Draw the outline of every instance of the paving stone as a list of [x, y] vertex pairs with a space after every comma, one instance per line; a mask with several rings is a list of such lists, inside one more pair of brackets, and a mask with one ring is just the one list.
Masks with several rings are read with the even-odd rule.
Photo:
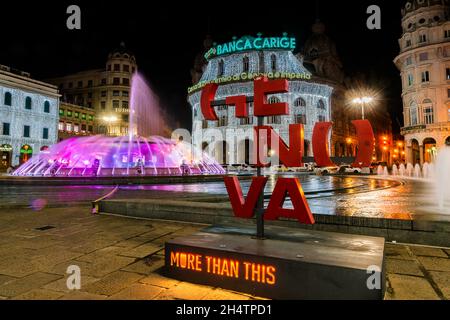
[[153, 299], [164, 290], [163, 288], [145, 284], [140, 283], [136, 283], [124, 289], [118, 293], [111, 296], [109, 299], [118, 300], [151, 300]]
[[208, 286], [198, 285], [185, 282], [182, 282], [160, 293], [155, 299], [160, 300], [174, 299], [193, 300], [201, 300], [214, 289]]
[[444, 296], [447, 300], [450, 300], [450, 272], [430, 271], [430, 275], [431, 275], [433, 280], [439, 288]]
[[67, 294], [66, 294], [59, 299], [62, 300], [105, 300], [108, 296], [95, 294], [81, 291], [73, 291]]
[[418, 257], [418, 259], [423, 266], [424, 266], [426, 270], [433, 271], [450, 271], [450, 259], [431, 257]]
[[143, 258], [147, 256], [151, 255], [161, 250], [163, 250], [163, 248], [161, 245], [157, 245], [152, 243], [146, 243], [144, 244], [132, 249], [123, 251], [120, 255], [125, 256], [139, 258]]
[[85, 286], [84, 290], [90, 293], [98, 294], [103, 295], [111, 295], [120, 291], [141, 279], [144, 276], [139, 274], [121, 271], [118, 271], [108, 275], [97, 281], [89, 284]]
[[157, 273], [152, 273], [146, 277], [139, 280], [139, 282], [146, 284], [148, 284], [164, 288], [170, 288], [180, 283], [180, 281], [171, 278], [165, 277]]
[[50, 291], [52, 290], [39, 289], [35, 289], [20, 295], [14, 298], [16, 300], [55, 300], [61, 298], [64, 294], [60, 292]]
[[414, 257], [410, 255], [408, 251], [406, 246], [402, 245], [398, 245], [390, 244], [386, 243], [385, 250], [385, 256], [389, 258], [393, 258], [407, 260], [414, 260]]
[[95, 260], [108, 257], [108, 256], [117, 255], [121, 253], [125, 250], [123, 247], [111, 246], [110, 247], [106, 247], [95, 251], [88, 254], [83, 255], [77, 258], [77, 260], [81, 261], [90, 262], [95, 262]]
[[216, 288], [207, 294], [203, 299], [204, 300], [248, 300], [251, 298], [250, 297], [234, 292], [229, 291], [218, 288]]
[[404, 300], [439, 300], [439, 297], [426, 279], [421, 277], [417, 277], [405, 275], [390, 274], [388, 277], [393, 290], [393, 293], [387, 299]]
[[165, 260], [160, 257], [152, 256], [151, 257], [143, 259], [140, 260], [121, 269], [121, 270], [131, 272], [140, 273], [138, 274], [148, 275], [154, 272], [155, 270], [160, 268], [164, 266], [164, 261]]
[[17, 279], [17, 278], [5, 275], [0, 274], [0, 286], [7, 283], [7, 282]]
[[39, 272], [34, 274], [18, 279], [8, 282], [0, 287], [0, 296], [14, 297], [31, 290], [36, 289], [62, 277], [58, 275]]
[[87, 274], [96, 277], [101, 277], [118, 270], [135, 262], [136, 258], [117, 256], [113, 256], [109, 257], [103, 257], [96, 260], [91, 264], [87, 265]]
[[[56, 281], [50, 283], [42, 287], [46, 289], [59, 292], [66, 293], [72, 292], [74, 290], [70, 290], [67, 286], [67, 284], [68, 274], [67, 276]], [[82, 274], [81, 277], [81, 286], [80, 290], [83, 290], [84, 287], [89, 284], [99, 280], [100, 279], [96, 278]]]
[[91, 268], [91, 263], [75, 260], [70, 260], [48, 268], [48, 272], [53, 274], [57, 274], [61, 275], [65, 277], [67, 276], [67, 270], [69, 266], [74, 265], [79, 267], [80, 269], [81, 277], [90, 275], [89, 271], [93, 268]]
[[417, 256], [424, 256], [439, 257], [448, 258], [448, 256], [442, 249], [438, 248], [434, 248], [422, 246], [409, 246], [410, 250]]
[[423, 276], [423, 274], [418, 265], [415, 261], [412, 261], [399, 259], [389, 258], [389, 256], [386, 260], [386, 269], [388, 274], [401, 274], [408, 275]]

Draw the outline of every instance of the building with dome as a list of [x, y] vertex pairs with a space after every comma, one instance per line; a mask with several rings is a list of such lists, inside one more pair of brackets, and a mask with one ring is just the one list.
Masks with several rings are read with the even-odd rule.
[[[137, 70], [137, 63], [134, 55], [121, 43], [120, 47], [112, 51], [108, 56], [104, 67], [98, 69], [83, 71], [61, 77], [49, 79], [47, 81], [57, 86], [62, 96], [61, 101], [69, 107], [60, 109], [60, 118], [62, 119], [59, 124], [60, 139], [69, 136], [73, 136], [99, 133], [111, 136], [119, 136], [128, 134], [129, 110], [130, 88], [132, 74]], [[90, 118], [90, 112], [75, 111], [71, 110], [73, 106], [80, 106], [86, 109], [95, 111], [95, 115], [94, 119], [87, 119], [94, 122], [92, 131], [88, 130], [93, 126], [84, 123], [83, 114]]]
[[450, 143], [450, 37], [449, 0], [416, 0], [406, 2], [402, 10], [402, 35], [399, 40], [400, 52], [394, 61], [400, 72], [402, 83], [402, 91], [404, 122], [401, 132], [405, 139], [406, 147], [406, 161], [410, 163], [417, 163], [432, 162], [440, 146]]
[[[312, 156], [312, 147], [311, 143], [313, 127], [317, 121], [331, 121], [330, 99], [333, 88], [326, 84], [310, 82], [311, 74], [304, 66], [302, 60], [295, 56], [292, 51], [296, 48], [296, 39], [289, 37], [285, 34], [280, 37], [264, 37], [260, 33], [256, 37], [246, 36], [239, 38], [234, 38], [228, 43], [212, 45], [206, 52], [204, 56], [206, 63], [197, 67], [198, 71], [202, 70], [202, 74], [198, 82], [188, 89], [188, 100], [192, 108], [192, 137], [194, 146], [198, 148], [209, 149], [218, 162], [225, 164], [238, 164], [251, 163], [252, 155], [253, 127], [258, 122], [253, 115], [253, 79], [264, 74], [270, 79], [287, 79], [289, 83], [289, 93], [269, 95], [269, 102], [287, 102], [289, 106], [289, 115], [265, 117], [264, 123], [273, 127], [279, 134], [284, 141], [289, 142], [288, 130], [289, 124], [303, 123], [305, 131], [305, 156]], [[215, 101], [219, 104], [216, 109], [219, 121], [205, 121], [200, 109], [201, 89], [208, 83], [218, 83], [219, 87], [216, 94]], [[236, 118], [234, 107], [228, 107], [223, 104], [227, 96], [246, 95], [249, 106], [249, 117], [245, 119]]]

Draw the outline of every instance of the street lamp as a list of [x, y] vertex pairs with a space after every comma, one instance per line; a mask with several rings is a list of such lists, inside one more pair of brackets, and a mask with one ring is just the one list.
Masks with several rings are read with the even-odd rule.
[[353, 99], [352, 102], [353, 104], [357, 105], [361, 105], [362, 114], [362, 118], [364, 121], [365, 117], [364, 108], [366, 104], [372, 102], [373, 100], [373, 98], [369, 96], [365, 96], [363, 97], [358, 97]]

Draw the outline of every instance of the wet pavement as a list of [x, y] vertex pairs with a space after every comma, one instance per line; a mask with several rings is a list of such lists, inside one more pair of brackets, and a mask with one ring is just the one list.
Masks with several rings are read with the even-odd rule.
[[[299, 178], [312, 212], [318, 214], [331, 215], [395, 218], [400, 219], [410, 219], [416, 214], [441, 214], [445, 211], [437, 207], [433, 185], [427, 182], [410, 179], [382, 179], [374, 177], [295, 175]], [[20, 206], [26, 206], [39, 210], [48, 206], [60, 206], [82, 204], [87, 204], [107, 194], [115, 188], [111, 186], [0, 186], [0, 208]], [[127, 199], [164, 198], [169, 199], [197, 197], [203, 195], [223, 197], [223, 201], [227, 201], [227, 194], [223, 181], [215, 182], [156, 185], [122, 185], [112, 198], [117, 199]], [[266, 195], [270, 195], [274, 187], [276, 179], [273, 175], [269, 180], [265, 190]], [[243, 193], [247, 194], [251, 181], [245, 180], [241, 182]], [[291, 202], [286, 201], [287, 208]], [[447, 217], [450, 219], [450, 215], [443, 215]]]

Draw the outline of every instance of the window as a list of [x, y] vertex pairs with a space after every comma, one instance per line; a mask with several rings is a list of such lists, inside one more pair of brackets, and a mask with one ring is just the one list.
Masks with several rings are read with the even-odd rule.
[[74, 127], [74, 131], [75, 133], [79, 133], [79, 124], [75, 124]]
[[49, 101], [45, 101], [44, 104], [44, 112], [46, 113], [50, 113], [50, 105]]
[[59, 115], [62, 116], [64, 116], [65, 110], [64, 109], [60, 109], [59, 111]]
[[93, 121], [93, 115], [88, 115], [88, 119], [89, 121]]
[[218, 64], [218, 77], [220, 77], [224, 75], [224, 61], [222, 60], [220, 60]]
[[43, 139], [47, 140], [49, 135], [49, 129], [47, 128], [43, 128], [43, 130], [42, 139]]
[[120, 101], [118, 100], [113, 100], [113, 108], [119, 108]]
[[85, 120], [86, 119], [86, 115], [84, 112], [82, 115], [82, 119]]
[[417, 104], [414, 102], [413, 101], [410, 105], [410, 125], [413, 126], [418, 124], [418, 111]]
[[412, 57], [408, 57], [406, 60], [406, 65], [408, 66], [412, 64]]
[[130, 68], [129, 69], [129, 65], [125, 65], [127, 64], [123, 65], [123, 71], [125, 72], [129, 72]]
[[9, 136], [10, 134], [10, 123], [3, 123], [3, 127], [2, 134], [6, 136]]
[[280, 99], [274, 96], [273, 96], [269, 98], [268, 101], [269, 104], [279, 103], [280, 101]]
[[433, 106], [431, 100], [427, 99], [422, 103], [424, 104], [423, 108], [424, 118], [424, 123], [427, 124], [431, 124], [434, 122], [433, 111]]
[[219, 127], [222, 126], [227, 126], [228, 120], [227, 122], [227, 117], [225, 116], [221, 116], [218, 121], [218, 125]]
[[106, 107], [106, 102], [105, 101], [101, 101], [101, 109], [103, 109], [103, 111]]
[[12, 94], [10, 92], [6, 92], [4, 95], [4, 105], [9, 106], [13, 105], [12, 104]]
[[304, 114], [297, 114], [294, 116], [294, 120], [296, 124], [306, 124], [306, 115]]
[[29, 138], [30, 136], [30, 126], [28, 125], [26, 125], [24, 126], [23, 137]]
[[130, 83], [128, 78], [123, 78], [122, 80], [122, 84], [128, 86], [129, 84]]
[[73, 88], [73, 83], [71, 82], [69, 82], [68, 85], [69, 88]]
[[249, 72], [249, 59], [246, 55], [243, 59], [243, 72]]
[[78, 88], [82, 88], [83, 86], [83, 82], [82, 81], [78, 81], [77, 86]]
[[114, 64], [114, 71], [119, 72], [120, 70], [120, 64]]
[[444, 33], [444, 38], [450, 38], [450, 30], [445, 30]]
[[419, 59], [420, 61], [424, 61], [428, 60], [428, 53], [426, 52], [422, 53], [419, 54]]
[[301, 97], [297, 98], [294, 102], [294, 106], [297, 107], [305, 107], [306, 105], [306, 101], [302, 98]]
[[122, 108], [124, 108], [128, 109], [129, 105], [128, 101], [122, 101]]
[[88, 87], [92, 87], [93, 85], [93, 80], [88, 80]]
[[120, 78], [113, 78], [113, 84], [116, 85], [120, 85]]
[[86, 131], [86, 124], [82, 124], [81, 127], [81, 131], [84, 132]]
[[277, 63], [275, 54], [272, 54], [270, 59], [271, 67], [271, 72], [276, 72], [277, 68]]
[[408, 74], [408, 86], [412, 86], [414, 83], [414, 79], [412, 74]]
[[406, 47], [410, 47], [412, 44], [411, 40], [409, 39], [407, 40], [406, 41]]
[[77, 118], [79, 118], [79, 112], [75, 111], [74, 113], [74, 117]]
[[72, 123], [66, 123], [66, 131], [71, 132], [72, 130]]
[[113, 96], [119, 96], [120, 95], [120, 91], [116, 90], [113, 91]]
[[446, 80], [450, 80], [450, 68], [446, 68]]
[[108, 64], [107, 67], [107, 71], [111, 71], [111, 64]]
[[429, 75], [429, 71], [425, 71], [421, 73], [422, 77], [422, 82], [429, 82], [430, 77]]
[[93, 97], [93, 93], [92, 92], [88, 92], [88, 98], [92, 98]]
[[107, 83], [106, 77], [105, 79], [104, 77], [101, 81], [101, 85], [106, 85]]
[[317, 104], [317, 108], [323, 110], [327, 109], [325, 107], [325, 102], [324, 104], [323, 100], [319, 100]]
[[251, 117], [240, 118], [240, 125], [249, 125], [253, 124], [253, 117], [249, 116]]
[[122, 91], [122, 96], [125, 97], [129, 97], [129, 92], [127, 91]]
[[59, 122], [58, 125], [58, 130], [60, 131], [64, 131], [64, 126], [65, 126], [64, 122]]
[[101, 97], [106, 97], [107, 95], [107, 91], [101, 91]]
[[92, 102], [88, 102], [87, 105], [87, 107], [92, 109]]
[[67, 117], [72, 117], [72, 111], [71, 110], [67, 110]]
[[419, 43], [425, 43], [427, 40], [427, 38], [426, 34], [421, 34], [419, 37]]
[[281, 124], [281, 116], [277, 115], [275, 116], [271, 116], [267, 117], [267, 124]]
[[88, 126], [88, 131], [91, 132], [93, 131], [93, 126], [91, 125]]
[[26, 97], [25, 102], [25, 109], [31, 110], [32, 106], [32, 101], [31, 97]]
[[325, 122], [326, 121], [326, 117], [323, 115], [319, 115], [318, 117], [318, 121], [321, 122]]

